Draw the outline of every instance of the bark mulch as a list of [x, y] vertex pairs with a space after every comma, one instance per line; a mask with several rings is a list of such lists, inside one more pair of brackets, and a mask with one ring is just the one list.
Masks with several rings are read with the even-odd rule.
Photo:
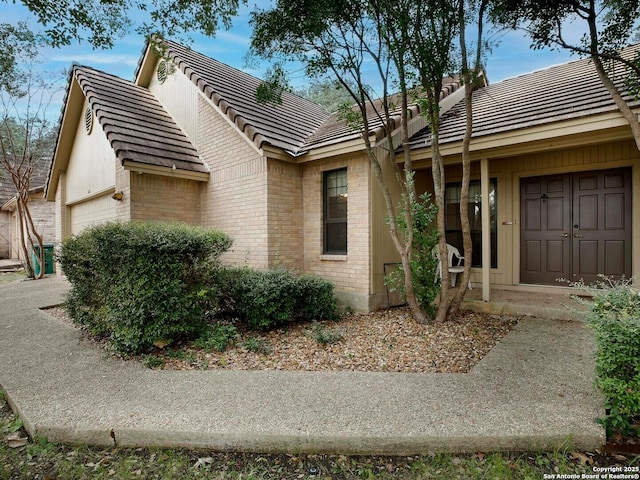
[[[330, 371], [408, 372], [417, 373], [465, 373], [478, 363], [517, 323], [519, 317], [506, 315], [493, 315], [466, 311], [442, 324], [422, 325], [414, 320], [408, 308], [401, 307], [364, 314], [348, 314], [340, 320], [298, 324], [266, 332], [246, 331], [239, 330], [239, 337], [223, 352], [198, 348], [191, 342], [159, 348], [139, 359], [151, 368], [178, 370], [210, 369]], [[67, 321], [66, 312], [60, 308], [47, 310], [55, 317]]]
[[517, 322], [516, 317], [479, 314], [467, 312], [441, 325], [421, 325], [414, 320], [407, 308], [397, 308], [366, 314], [351, 314], [338, 321], [293, 325], [286, 329], [279, 329], [264, 333], [242, 332], [232, 347], [223, 352], [205, 351], [189, 345], [180, 346], [181, 355], [173, 350], [156, 352], [164, 362], [160, 369], [227, 368], [249, 370], [301, 370], [305, 371], [340, 370], [379, 372], [467, 372], [483, 358], [493, 347]]

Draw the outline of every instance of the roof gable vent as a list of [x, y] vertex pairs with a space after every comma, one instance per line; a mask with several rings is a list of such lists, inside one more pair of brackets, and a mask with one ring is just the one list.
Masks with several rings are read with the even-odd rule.
[[162, 84], [166, 81], [169, 69], [166, 60], [161, 60], [158, 65], [157, 70], [157, 78], [160, 84]]
[[84, 119], [85, 121], [85, 127], [87, 134], [90, 134], [92, 130], [93, 124], [93, 114], [92, 110], [90, 106], [88, 106], [85, 111]]

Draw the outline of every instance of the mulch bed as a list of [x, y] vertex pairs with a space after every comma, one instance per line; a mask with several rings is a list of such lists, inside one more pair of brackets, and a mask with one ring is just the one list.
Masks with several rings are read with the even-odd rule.
[[[406, 306], [364, 314], [349, 314], [339, 321], [299, 324], [266, 332], [240, 331], [240, 337], [225, 352], [209, 351], [197, 348], [190, 342], [154, 350], [152, 362], [148, 355], [139, 358], [152, 368], [178, 370], [212, 369], [334, 371], [408, 372], [417, 373], [466, 373], [480, 361], [517, 323], [519, 317], [466, 312], [440, 325], [423, 325], [416, 322]], [[337, 336], [342, 339], [331, 344], [322, 344], [317, 339], [318, 328], [322, 334]], [[48, 310], [53, 315], [66, 321], [66, 312], [59, 308]], [[255, 346], [251, 349], [246, 346], [248, 340]]]

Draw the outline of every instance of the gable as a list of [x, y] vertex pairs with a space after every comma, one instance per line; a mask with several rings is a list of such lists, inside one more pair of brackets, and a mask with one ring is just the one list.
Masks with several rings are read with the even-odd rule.
[[[296, 155], [304, 145], [305, 140], [315, 132], [330, 116], [323, 107], [288, 92], [283, 92], [281, 105], [257, 103], [256, 92], [262, 80], [171, 41], [163, 41], [164, 54], [199, 90], [207, 98], [251, 141], [260, 149], [264, 143]], [[148, 46], [136, 73], [136, 83], [140, 85], [150, 85], [157, 58], [153, 55], [151, 46]]]
[[84, 67], [76, 67], [75, 75], [97, 119], [122, 165], [130, 162], [203, 173], [208, 172], [198, 157], [197, 151], [180, 128], [153, 95], [146, 89], [114, 76]]
[[[81, 121], [77, 125], [73, 138], [73, 143], [66, 171], [66, 202], [75, 202], [80, 199], [97, 193], [115, 185], [116, 178], [115, 174], [116, 170], [115, 166], [116, 156], [101, 125], [96, 120], [88, 132], [85, 122]], [[90, 108], [88, 100], [84, 101], [83, 112]]]

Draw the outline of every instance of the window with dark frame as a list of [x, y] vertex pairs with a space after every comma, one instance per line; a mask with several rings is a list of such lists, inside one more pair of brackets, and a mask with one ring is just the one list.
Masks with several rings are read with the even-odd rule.
[[328, 254], [347, 255], [347, 168], [323, 172], [323, 253]]
[[[482, 267], [482, 217], [481, 210], [482, 202], [480, 180], [470, 181], [468, 206], [469, 214], [469, 219], [473, 249], [471, 263], [472, 267]], [[463, 241], [459, 210], [460, 206], [461, 188], [460, 183], [447, 183], [445, 189], [445, 226], [447, 242], [463, 252]], [[496, 178], [490, 178], [489, 190], [490, 231], [491, 245], [491, 268], [497, 268], [497, 182]]]

